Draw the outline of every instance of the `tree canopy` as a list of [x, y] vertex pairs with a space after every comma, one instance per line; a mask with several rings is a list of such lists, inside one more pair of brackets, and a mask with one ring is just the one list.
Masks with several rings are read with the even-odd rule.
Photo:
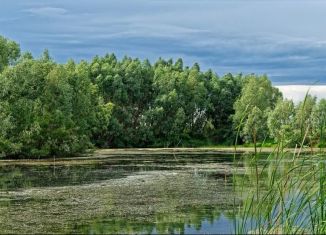
[[102, 57], [95, 56], [92, 61], [82, 61], [78, 63], [71, 60], [63, 64], [55, 63], [47, 49], [40, 58], [34, 58], [30, 52], [20, 54], [19, 44], [0, 36], [0, 156], [46, 157], [51, 156], [72, 155], [93, 147], [159, 147], [194, 146], [212, 144], [233, 144], [238, 130], [242, 138], [240, 142], [258, 143], [264, 140], [278, 141], [289, 133], [286, 138], [289, 145], [298, 144], [305, 135], [307, 144], [325, 141], [324, 129], [326, 120], [325, 99], [316, 104], [316, 98], [309, 96], [302, 102], [295, 106], [292, 101], [283, 100], [281, 92], [274, 87], [266, 75], [239, 75], [227, 74], [221, 77], [211, 70], [202, 71], [197, 63], [190, 67], [185, 66], [181, 58], [175, 61], [160, 59], [152, 64], [148, 61], [126, 57], [119, 59], [113, 54], [108, 54]]
[[19, 45], [15, 42], [4, 37], [0, 35], [0, 72], [7, 66], [13, 63], [19, 58], [20, 54], [20, 49]]

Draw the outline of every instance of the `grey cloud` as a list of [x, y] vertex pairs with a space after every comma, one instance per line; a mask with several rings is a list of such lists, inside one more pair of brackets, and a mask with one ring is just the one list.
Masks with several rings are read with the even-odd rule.
[[[84, 59], [89, 59], [98, 53], [102, 55], [108, 52], [113, 52], [120, 56], [127, 55], [155, 60], [159, 57], [170, 58], [182, 57], [188, 66], [198, 61], [203, 69], [211, 68], [217, 71], [220, 75], [227, 72], [260, 73], [266, 73], [271, 77], [274, 83], [309, 83], [316, 80], [326, 83], [326, 65], [326, 34], [322, 27], [322, 22], [326, 22], [326, 2], [320, 1], [308, 1], [302, 0], [299, 5], [292, 1], [241, 1], [233, 0], [172, 1], [136, 0], [127, 2], [115, 0], [108, 1], [102, 0], [83, 0], [75, 1], [53, 0], [46, 0], [14, 1], [4, 0], [4, 7], [0, 9], [1, 21], [8, 20], [1, 25], [0, 34], [7, 35], [20, 42], [23, 48], [38, 54], [46, 47], [62, 63], [69, 58]], [[15, 18], [14, 24], [9, 20]]]

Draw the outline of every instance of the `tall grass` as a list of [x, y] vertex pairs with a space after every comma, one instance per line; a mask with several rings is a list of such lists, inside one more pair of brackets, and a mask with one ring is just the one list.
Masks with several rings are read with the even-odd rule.
[[[259, 177], [258, 186], [256, 180], [257, 174], [255, 169], [248, 178], [243, 178], [247, 181], [245, 183], [242, 178], [236, 178], [235, 185], [242, 185], [237, 192], [244, 198], [243, 204], [238, 209], [235, 221], [235, 232], [240, 234], [247, 233], [270, 234], [280, 233], [293, 234], [311, 233], [318, 234], [326, 234], [325, 201], [325, 159], [321, 156], [309, 156], [299, 155], [300, 157], [290, 159], [288, 154], [282, 154], [278, 156], [274, 153], [267, 158], [266, 163], [259, 166], [258, 178]], [[253, 165], [256, 166], [258, 162], [250, 161], [250, 170]]]
[[283, 141], [280, 141], [264, 162], [258, 160], [262, 158], [261, 151], [256, 151], [250, 158], [246, 157], [249, 171], [245, 177], [237, 177], [236, 171], [233, 176], [235, 193], [243, 199], [243, 203], [239, 207], [234, 203], [234, 211], [235, 215], [234, 224], [234, 233], [240, 234], [326, 234], [326, 173], [325, 168], [326, 156], [322, 150], [317, 154], [311, 155], [303, 154], [304, 143], [309, 127], [305, 127], [303, 139], [298, 148], [295, 148], [293, 152], [285, 151]]

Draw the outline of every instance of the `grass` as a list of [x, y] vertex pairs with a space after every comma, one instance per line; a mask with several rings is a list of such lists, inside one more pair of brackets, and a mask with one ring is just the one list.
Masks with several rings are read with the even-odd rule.
[[[325, 168], [326, 156], [322, 147], [318, 153], [308, 155], [302, 153], [306, 152], [304, 146], [306, 139], [306, 134], [305, 134], [299, 147], [292, 151], [285, 149], [282, 141], [273, 148], [264, 164], [259, 164], [259, 160], [261, 156], [261, 151], [258, 151], [251, 155], [251, 158], [247, 158], [249, 173], [247, 178], [237, 178], [235, 173], [233, 179], [235, 193], [239, 193], [244, 202], [240, 205], [234, 205], [234, 232], [237, 234], [326, 234], [326, 172]], [[308, 133], [308, 127], [304, 127], [302, 123], [302, 127], [304, 133]], [[234, 149], [237, 150], [236, 140]]]
[[250, 163], [252, 171], [247, 180], [251, 183], [252, 186], [248, 193], [248, 188], [240, 185], [245, 185], [242, 179], [236, 178], [235, 183], [240, 189], [240, 193], [243, 199], [244, 197], [243, 206], [236, 208], [237, 218], [235, 222], [235, 232], [238, 234], [250, 233], [265, 234], [273, 234], [277, 233], [286, 234], [326, 234], [325, 201], [325, 158], [321, 156], [307, 156], [295, 155], [289, 160], [290, 154], [276, 152], [271, 154], [264, 165], [258, 166], [254, 158]]

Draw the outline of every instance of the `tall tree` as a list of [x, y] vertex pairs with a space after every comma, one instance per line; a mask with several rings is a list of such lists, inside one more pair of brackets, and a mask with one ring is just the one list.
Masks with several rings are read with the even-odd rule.
[[99, 91], [104, 98], [104, 103], [111, 102], [113, 105], [112, 116], [112, 120], [108, 129], [108, 139], [103, 144], [107, 146], [125, 147], [126, 146], [138, 146], [145, 145], [146, 142], [140, 134], [142, 126], [143, 114], [149, 107], [152, 100], [152, 86], [153, 72], [152, 67], [148, 60], [142, 62], [137, 59], [132, 59], [126, 56], [122, 61], [118, 61], [114, 55], [107, 55], [103, 58], [95, 57], [91, 65], [91, 75], [92, 79], [99, 89]]
[[[274, 108], [278, 99], [282, 98], [282, 94], [277, 88], [273, 87], [270, 80], [265, 76], [248, 75], [250, 76], [245, 77], [244, 84], [241, 94], [239, 98], [234, 104], [235, 113], [233, 117], [234, 127], [239, 130], [244, 139], [246, 139], [248, 134], [244, 129], [244, 125], [247, 121], [249, 115], [253, 113], [256, 114], [258, 109], [265, 114]], [[254, 110], [255, 108], [255, 112], [251, 112]]]
[[318, 141], [320, 145], [321, 146], [325, 145], [326, 141], [325, 129], [326, 127], [326, 99], [321, 99], [318, 103], [313, 110], [312, 116], [313, 136], [314, 140]]
[[88, 75], [88, 69], [87, 64], [83, 63], [77, 66], [72, 62], [65, 65], [58, 65], [51, 61], [42, 59], [38, 60], [28, 59], [24, 59], [15, 66], [5, 69], [0, 78], [0, 84], [2, 88], [0, 92], [0, 115], [5, 121], [1, 124], [2, 130], [0, 134], [0, 151], [5, 155], [19, 155], [31, 157], [39, 157], [57, 155], [68, 155], [81, 152], [90, 147], [91, 147], [91, 136], [97, 132], [96, 127], [103, 124], [96, 119], [99, 113], [105, 117], [106, 113], [110, 114], [110, 110], [101, 104], [96, 86], [92, 84]]
[[244, 124], [243, 131], [242, 129], [242, 134], [247, 142], [252, 142], [254, 143], [255, 153], [257, 152], [257, 143], [259, 140], [263, 140], [267, 137], [268, 133], [267, 122], [267, 114], [262, 111], [256, 106], [254, 106], [252, 110], [250, 112]]
[[268, 126], [271, 137], [273, 137], [275, 141], [279, 143], [283, 143], [283, 146], [285, 146], [292, 143], [293, 133], [293, 124], [294, 120], [295, 110], [294, 104], [292, 100], [284, 100], [280, 99], [277, 103], [275, 107], [270, 113], [268, 117]]
[[208, 72], [205, 76], [209, 79], [208, 88], [208, 93], [209, 105], [207, 105], [207, 117], [208, 121], [212, 124], [214, 128], [210, 131], [211, 137], [214, 141], [219, 142], [227, 142], [232, 143], [234, 139], [233, 128], [232, 129], [233, 124], [231, 116], [234, 115], [234, 109], [233, 107], [234, 103], [240, 96], [243, 83], [243, 79], [241, 74], [234, 76], [231, 74], [227, 74], [220, 79], [214, 74]]
[[310, 96], [312, 95], [307, 94], [304, 100], [299, 103], [296, 108], [295, 119], [293, 125], [294, 134], [293, 137], [294, 141], [299, 145], [309, 143], [312, 139], [313, 123], [312, 114], [316, 104], [316, 97]]
[[15, 42], [3, 37], [3, 36], [0, 35], [0, 72], [7, 66], [11, 64], [19, 58], [20, 54], [20, 49], [19, 45]]

